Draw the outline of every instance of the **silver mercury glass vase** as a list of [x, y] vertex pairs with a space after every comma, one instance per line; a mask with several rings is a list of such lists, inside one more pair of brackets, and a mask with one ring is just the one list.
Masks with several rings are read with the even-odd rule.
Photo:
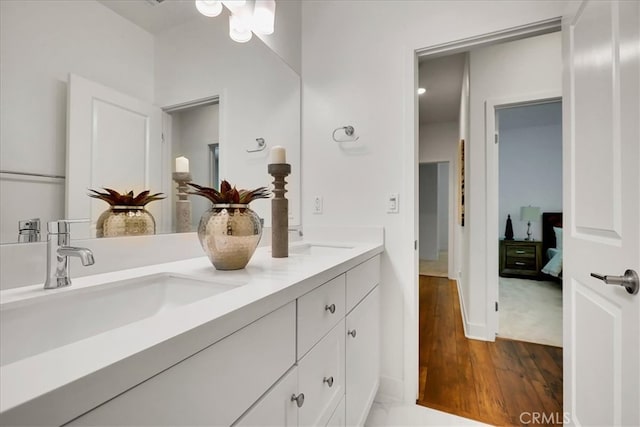
[[198, 229], [198, 237], [205, 252], [216, 269], [221, 270], [232, 270], [241, 269], [245, 267], [254, 253], [260, 240], [262, 232], [262, 226], [259, 216], [245, 204], [215, 204], [202, 215]]

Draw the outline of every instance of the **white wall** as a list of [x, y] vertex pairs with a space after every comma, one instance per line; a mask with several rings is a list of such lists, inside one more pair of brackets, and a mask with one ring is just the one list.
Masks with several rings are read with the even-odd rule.
[[301, 68], [301, 5], [301, 1], [278, 1], [276, 4], [275, 29], [273, 34], [269, 35], [256, 35], [268, 46], [284, 60], [296, 73], [301, 74]]
[[[540, 207], [541, 212], [562, 212], [562, 107], [560, 102], [544, 104], [511, 108], [498, 111], [498, 117], [500, 141], [499, 146], [499, 238], [503, 238], [507, 215], [510, 214], [513, 224], [515, 238], [526, 238], [527, 222], [520, 220], [520, 207], [529, 205]], [[540, 241], [542, 237], [541, 218], [537, 221], [532, 221], [531, 228], [533, 238]]]
[[[413, 50], [559, 16], [565, 7], [565, 2], [520, 1], [516, 2], [459, 1], [455, 2], [306, 1], [302, 3], [303, 26], [302, 48], [303, 104], [303, 178], [305, 193], [303, 220], [304, 226], [356, 226], [383, 225], [385, 229], [385, 252], [382, 262], [381, 290], [384, 303], [382, 311], [382, 345], [381, 394], [415, 403], [417, 388], [417, 275], [416, 255], [413, 249], [415, 216], [414, 206], [417, 153], [414, 144], [415, 130], [415, 72], [417, 67], [413, 59]], [[334, 143], [331, 139], [331, 130], [346, 124], [353, 124], [360, 135], [356, 150], [351, 147]], [[400, 192], [400, 214], [386, 214], [386, 194]], [[324, 196], [324, 215], [313, 215], [311, 198], [316, 195]], [[479, 182], [470, 191], [478, 191], [485, 172], [477, 167], [471, 171], [470, 182]], [[470, 204], [467, 217], [474, 217], [476, 208]], [[479, 150], [471, 150], [471, 157]]]
[[[239, 188], [253, 189], [262, 186], [270, 187], [272, 179], [267, 172], [270, 148], [277, 145], [287, 148], [287, 161], [292, 164], [292, 173], [288, 179], [288, 189], [290, 224], [300, 224], [300, 166], [298, 161], [300, 154], [300, 77], [257, 38], [241, 45], [229, 39], [227, 25], [213, 25], [205, 16], [185, 24], [172, 28], [156, 36], [156, 104], [162, 107], [172, 106], [214, 96], [220, 96], [219, 134], [220, 152], [220, 176]], [[270, 204], [265, 200], [258, 200], [250, 206], [270, 225]], [[268, 148], [258, 153], [246, 153], [247, 149], [257, 148], [256, 138], [264, 138]]]
[[449, 200], [450, 196], [449, 175], [449, 162], [441, 162], [437, 164], [438, 172], [437, 204], [438, 214], [438, 252], [448, 250], [449, 230]]
[[[487, 253], [486, 213], [487, 205], [485, 139], [485, 101], [527, 95], [534, 97], [538, 94], [553, 92], [561, 93], [561, 45], [560, 32], [529, 38], [473, 50], [470, 54], [470, 132], [468, 148], [465, 154], [468, 158], [468, 178], [466, 182], [467, 195], [465, 202], [468, 208], [465, 223], [469, 233], [469, 253], [478, 255], [469, 257], [468, 277], [464, 277], [461, 285], [465, 318], [472, 335], [492, 339], [488, 316], [493, 313], [494, 298], [487, 292], [487, 258], [482, 255]], [[499, 203], [496, 199], [489, 203]]]
[[[67, 105], [67, 83], [69, 73], [74, 73], [144, 100], [153, 100], [153, 41], [152, 36], [97, 2], [91, 0], [81, 1], [42, 1], [0, 1], [0, 126], [0, 170], [65, 176]], [[15, 241], [17, 230], [17, 220], [29, 217], [40, 217], [44, 221], [59, 219], [64, 213], [63, 180], [45, 181], [26, 177], [22, 179], [14, 175], [2, 183], [3, 190], [0, 194], [0, 242]], [[13, 193], [34, 194], [21, 199], [22, 210], [18, 212], [7, 208], [16, 204]]]
[[[190, 170], [193, 182], [201, 185], [210, 186], [215, 184], [210, 181], [210, 151], [208, 144], [218, 143], [219, 121], [219, 104], [213, 104], [188, 109], [184, 111], [176, 112], [171, 115], [172, 123], [172, 159], [183, 155], [190, 160]], [[211, 207], [211, 203], [206, 198], [198, 196], [189, 196], [192, 206], [192, 230], [196, 230], [203, 213]], [[175, 187], [172, 195], [175, 201]]]
[[434, 163], [426, 163], [419, 166], [419, 258], [427, 260], [438, 260], [439, 241], [438, 204], [438, 164]]

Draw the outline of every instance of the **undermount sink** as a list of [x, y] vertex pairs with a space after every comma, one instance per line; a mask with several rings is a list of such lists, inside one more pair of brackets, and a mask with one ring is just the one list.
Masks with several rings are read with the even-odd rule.
[[347, 246], [330, 245], [320, 244], [302, 244], [298, 245], [289, 245], [289, 254], [299, 254], [304, 255], [319, 256], [336, 255], [342, 253], [342, 251], [349, 250], [353, 249], [353, 247]]
[[236, 285], [211, 282], [174, 274], [162, 273], [77, 289], [65, 288], [63, 292], [47, 291], [43, 290], [43, 296], [0, 305], [0, 367], [7, 364], [154, 316], [172, 309], [190, 304], [237, 287]]

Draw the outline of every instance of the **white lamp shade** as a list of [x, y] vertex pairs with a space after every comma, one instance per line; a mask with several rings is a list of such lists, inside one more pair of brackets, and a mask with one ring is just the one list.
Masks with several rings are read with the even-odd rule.
[[222, 2], [217, 0], [195, 0], [195, 4], [198, 11], [202, 14], [208, 17], [215, 17], [219, 15], [222, 11]]
[[229, 35], [232, 40], [242, 43], [247, 42], [252, 38], [251, 23], [237, 15], [231, 14], [229, 18]]
[[540, 208], [538, 207], [526, 206], [528, 207], [521, 207], [521, 220], [524, 221], [538, 221], [540, 218]]
[[275, 16], [275, 11], [276, 5], [275, 0], [256, 0], [255, 3], [253, 18], [253, 30], [257, 33], [267, 35], [273, 34], [274, 30]]

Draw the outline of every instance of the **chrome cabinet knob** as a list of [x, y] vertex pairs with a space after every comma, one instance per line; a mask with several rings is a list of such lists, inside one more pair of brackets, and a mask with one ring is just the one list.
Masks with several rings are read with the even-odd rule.
[[299, 395], [292, 394], [291, 396], [291, 400], [292, 402], [296, 402], [296, 405], [298, 405], [298, 408], [302, 408], [302, 405], [304, 405], [304, 393], [300, 393]]
[[347, 334], [350, 335], [354, 338], [356, 337], [356, 330], [354, 329], [349, 331], [348, 330]]
[[333, 376], [329, 377], [324, 377], [323, 382], [324, 383], [325, 383], [331, 388], [334, 382], [334, 380]]
[[335, 304], [330, 304], [332, 305], [325, 305], [325, 311], [329, 311], [332, 314], [334, 314], [336, 309]]

